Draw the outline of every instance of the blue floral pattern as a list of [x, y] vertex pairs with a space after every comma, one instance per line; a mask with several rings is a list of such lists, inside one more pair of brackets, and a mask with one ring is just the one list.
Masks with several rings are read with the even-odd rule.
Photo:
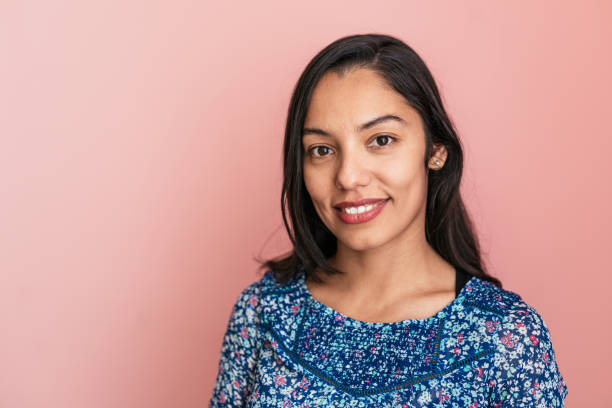
[[455, 299], [432, 317], [389, 323], [376, 323], [357, 320], [340, 313], [313, 298], [305, 283], [305, 269], [301, 269], [287, 285], [278, 285], [269, 269], [261, 278], [244, 289], [234, 303], [222, 343], [217, 377], [209, 407], [394, 407], [405, 408], [428, 407], [480, 408], [485, 407], [563, 407], [568, 390], [557, 365], [549, 331], [542, 317], [517, 294], [475, 277], [469, 280]]

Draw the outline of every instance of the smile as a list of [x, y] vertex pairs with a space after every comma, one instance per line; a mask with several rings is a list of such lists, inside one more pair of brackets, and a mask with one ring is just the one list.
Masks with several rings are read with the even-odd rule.
[[366, 222], [371, 220], [377, 216], [382, 211], [389, 199], [387, 199], [374, 203], [355, 207], [335, 208], [335, 212], [342, 221], [349, 224], [354, 224]]

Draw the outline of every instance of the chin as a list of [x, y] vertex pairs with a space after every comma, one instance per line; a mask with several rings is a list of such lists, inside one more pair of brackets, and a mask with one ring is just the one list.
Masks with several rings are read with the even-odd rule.
[[384, 244], [384, 240], [382, 240], [369, 234], [365, 231], [363, 231], [363, 234], [359, 233], [354, 233], [349, 236], [345, 237], [340, 236], [336, 235], [338, 238], [339, 243], [342, 243], [342, 245], [355, 251], [363, 251], [376, 248]]

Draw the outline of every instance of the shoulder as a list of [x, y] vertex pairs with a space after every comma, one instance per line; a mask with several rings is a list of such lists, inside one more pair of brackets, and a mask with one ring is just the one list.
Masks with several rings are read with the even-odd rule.
[[[229, 323], [230, 327], [237, 331], [242, 330], [244, 331], [254, 329], [259, 321], [260, 307], [264, 277], [258, 279], [243, 287], [234, 299], [233, 306], [231, 310]], [[247, 333], [241, 333], [244, 335]]]
[[492, 317], [497, 316], [499, 321], [507, 328], [523, 329], [524, 328], [541, 331], [548, 330], [543, 318], [533, 306], [527, 302], [516, 292], [498, 287], [487, 281], [474, 277], [466, 287], [463, 305], [469, 306], [479, 309], [488, 314]]
[[522, 299], [520, 295], [512, 291], [501, 288], [488, 281], [476, 277], [472, 277], [465, 286], [463, 291], [464, 295], [463, 305], [474, 307], [480, 309], [485, 312], [503, 317], [513, 313], [522, 306]]
[[554, 353], [550, 331], [542, 315], [536, 310], [534, 306], [528, 303], [516, 292], [500, 288], [487, 281], [474, 277], [466, 287], [466, 293], [463, 304], [464, 308], [471, 309], [479, 318], [481, 330], [485, 333], [499, 358], [510, 360], [542, 359], [554, 365]]
[[240, 344], [246, 348], [255, 348], [269, 340], [268, 334], [272, 332], [281, 338], [290, 338], [296, 332], [299, 316], [298, 312], [303, 302], [299, 289], [299, 275], [295, 276], [289, 283], [283, 285], [278, 283], [275, 278], [272, 270], [266, 270], [261, 277], [242, 289], [237, 297], [229, 319], [227, 332], [235, 344]]
[[261, 278], [242, 288], [235, 301], [234, 310], [241, 308], [250, 308], [255, 307], [261, 294], [261, 290], [262, 282]]
[[526, 325], [535, 330], [543, 330], [547, 329], [546, 325], [542, 317], [534, 307], [523, 299], [521, 295], [513, 291], [501, 288], [487, 281], [474, 276], [466, 286], [463, 304], [464, 306], [479, 309], [481, 313], [489, 317], [498, 321], [508, 328], [522, 328]]
[[562, 402], [568, 392], [567, 386], [558, 366], [550, 331], [542, 315], [516, 292], [502, 289], [488, 282], [478, 279], [473, 281], [472, 292], [466, 296], [466, 306], [473, 305], [474, 310], [482, 316], [482, 332], [487, 333], [488, 340], [495, 351], [490, 369], [490, 380], [494, 387], [492, 398], [496, 401], [505, 401], [511, 406], [535, 406], [537, 402], [550, 406], [562, 406]]
[[276, 281], [272, 270], [268, 269], [256, 280], [244, 287], [240, 292], [235, 300], [232, 314], [244, 314], [249, 311], [256, 312], [260, 309], [263, 299], [272, 297], [277, 298], [290, 292], [295, 290], [297, 287], [298, 276], [296, 275], [289, 283], [282, 285]]
[[542, 315], [536, 310], [534, 306], [526, 302], [518, 293], [500, 288], [486, 281], [476, 278], [471, 284], [472, 289], [466, 297], [466, 305], [473, 305], [485, 318], [482, 327], [495, 351], [492, 380], [496, 382], [506, 383], [513, 378], [521, 378], [529, 389], [524, 391], [532, 395], [539, 395], [544, 392], [549, 392], [564, 397], [567, 392], [567, 387], [558, 367], [550, 331]]

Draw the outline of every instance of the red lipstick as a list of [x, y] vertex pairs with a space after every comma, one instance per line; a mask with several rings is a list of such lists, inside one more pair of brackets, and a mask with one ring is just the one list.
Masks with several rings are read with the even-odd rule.
[[[367, 199], [352, 202], [346, 201], [337, 203], [334, 207], [339, 218], [344, 222], [350, 224], [355, 224], [369, 221], [377, 216], [383, 209], [390, 198], [385, 199], [375, 198], [371, 198]], [[365, 211], [358, 213], [356, 209], [362, 206], [366, 207]], [[352, 208], [351, 213], [346, 212], [345, 208]]]
[[344, 208], [351, 207], [357, 207], [370, 204], [373, 204], [387, 199], [385, 198], [365, 198], [367, 199], [362, 199], [358, 201], [345, 201], [335, 204], [334, 207]]

